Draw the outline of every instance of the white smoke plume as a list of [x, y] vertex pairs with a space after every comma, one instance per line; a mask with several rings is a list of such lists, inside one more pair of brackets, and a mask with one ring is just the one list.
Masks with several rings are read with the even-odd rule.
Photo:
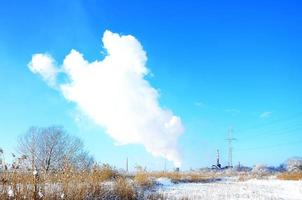
[[[60, 69], [54, 66], [54, 60], [48, 54], [37, 54], [33, 55], [32, 60], [28, 65], [30, 70], [34, 73], [40, 74], [46, 82], [58, 88], [66, 99], [75, 103], [80, 109], [80, 110], [105, 129], [106, 132], [119, 144], [142, 144], [148, 152], [155, 156], [161, 156], [173, 162], [175, 166], [181, 166], [181, 158], [178, 146], [178, 138], [182, 134], [183, 130], [181, 119], [170, 111], [160, 107], [158, 100], [159, 96], [157, 90], [152, 87], [144, 78], [148, 73], [148, 69], [146, 65], [147, 58], [146, 54], [138, 40], [134, 37], [130, 35], [123, 36], [109, 31], [105, 31], [102, 40], [104, 48], [107, 52], [106, 57], [101, 61], [95, 61], [90, 63], [84, 59], [82, 54], [73, 49], [65, 58], [63, 64]], [[68, 82], [63, 84], [55, 83], [58, 72], [68, 77]]]

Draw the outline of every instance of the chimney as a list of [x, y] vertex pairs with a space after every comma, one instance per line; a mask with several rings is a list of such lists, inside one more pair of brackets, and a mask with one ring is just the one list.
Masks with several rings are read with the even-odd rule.
[[217, 164], [216, 164], [218, 168], [221, 168], [220, 159], [219, 150], [217, 148]]

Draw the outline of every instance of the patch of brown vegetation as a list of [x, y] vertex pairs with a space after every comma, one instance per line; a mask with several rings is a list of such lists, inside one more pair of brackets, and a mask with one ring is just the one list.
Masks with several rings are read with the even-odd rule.
[[298, 172], [288, 172], [282, 173], [277, 176], [278, 179], [285, 180], [302, 180], [302, 171]]
[[154, 182], [151, 177], [150, 174], [144, 171], [139, 171], [139, 173], [138, 171], [134, 177], [134, 180], [135, 184], [141, 187], [147, 188], [151, 187], [154, 183]]
[[134, 189], [132, 185], [123, 177], [118, 177], [114, 183], [113, 190], [115, 195], [116, 193], [117, 198], [114, 199], [127, 200], [136, 200], [138, 195], [137, 194]]
[[194, 183], [201, 182], [207, 182], [213, 180], [218, 177], [213, 173], [206, 173], [195, 171], [197, 172], [159, 172], [151, 173], [153, 177], [158, 178], [162, 177], [171, 179], [171, 181], [175, 183], [184, 182], [196, 182]]
[[[130, 193], [134, 193], [133, 189], [122, 183], [122, 181], [118, 178], [121, 177], [113, 168], [108, 165], [96, 166], [92, 169], [82, 170], [77, 170], [67, 165], [61, 171], [47, 172], [39, 171], [35, 176], [31, 170], [19, 170], [13, 169], [0, 172], [0, 199], [32, 199], [36, 200], [41, 199], [63, 199], [67, 200], [88, 199], [129, 199]], [[112, 182], [114, 186], [120, 186], [113, 188], [105, 184], [106, 180]]]

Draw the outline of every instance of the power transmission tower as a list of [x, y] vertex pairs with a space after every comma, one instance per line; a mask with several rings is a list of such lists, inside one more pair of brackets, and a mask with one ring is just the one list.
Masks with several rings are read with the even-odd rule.
[[232, 127], [228, 129], [228, 139], [227, 137], [228, 145], [228, 167], [232, 167], [231, 168], [233, 167], [232, 160], [232, 154], [233, 148], [232, 143], [235, 139], [236, 141], [236, 139], [232, 137], [233, 129]]

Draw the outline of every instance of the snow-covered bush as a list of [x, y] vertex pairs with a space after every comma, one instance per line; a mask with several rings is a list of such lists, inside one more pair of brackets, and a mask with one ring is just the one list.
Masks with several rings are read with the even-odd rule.
[[287, 171], [293, 172], [294, 171], [302, 171], [302, 158], [300, 157], [297, 157], [289, 159], [286, 161], [286, 167]]
[[268, 167], [266, 165], [262, 164], [258, 164], [253, 167], [252, 172], [257, 173], [268, 173], [269, 171]]

